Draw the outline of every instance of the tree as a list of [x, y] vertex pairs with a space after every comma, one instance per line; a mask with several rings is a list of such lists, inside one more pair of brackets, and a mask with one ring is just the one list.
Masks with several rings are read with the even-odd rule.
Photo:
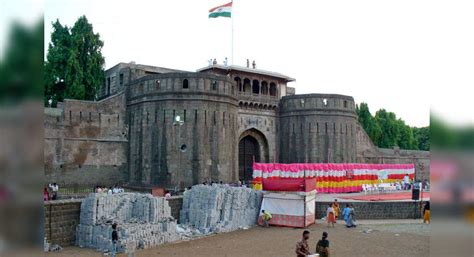
[[52, 24], [53, 30], [51, 37], [51, 42], [48, 48], [47, 60], [44, 65], [45, 73], [45, 105], [51, 97], [53, 100], [53, 105], [66, 98], [84, 100], [96, 100], [98, 91], [104, 80], [104, 66], [105, 60], [101, 53], [103, 44], [98, 33], [94, 33], [93, 28], [85, 16], [81, 16], [75, 23], [71, 29], [62, 25], [58, 20]]
[[53, 99], [53, 103], [55, 106], [58, 101], [62, 101], [66, 97], [65, 92], [65, 80], [67, 71], [66, 67], [68, 63], [71, 49], [71, 37], [69, 29], [67, 26], [63, 26], [58, 20], [52, 24], [53, 30], [51, 36], [51, 40], [48, 47], [47, 60], [44, 65], [44, 72], [45, 94], [44, 101], [46, 105], [49, 99]]
[[356, 106], [356, 113], [357, 111], [359, 121], [364, 129], [368, 135], [372, 140], [374, 144], [378, 144], [380, 141], [381, 136], [382, 132], [380, 127], [370, 112], [369, 108], [367, 104], [368, 103], [361, 103], [360, 106]]
[[423, 127], [419, 128], [415, 127], [412, 127], [414, 137], [417, 148], [419, 150], [429, 151], [430, 149], [430, 128], [428, 125], [427, 127]]
[[375, 145], [382, 148], [391, 148], [398, 145], [401, 149], [416, 150], [424, 150], [428, 151], [430, 148], [430, 127], [419, 128], [407, 126], [402, 119], [396, 117], [395, 113], [386, 111], [384, 108], [377, 111], [375, 117], [370, 113], [368, 105], [365, 103], [361, 103], [360, 106], [356, 104], [356, 112], [360, 123]]

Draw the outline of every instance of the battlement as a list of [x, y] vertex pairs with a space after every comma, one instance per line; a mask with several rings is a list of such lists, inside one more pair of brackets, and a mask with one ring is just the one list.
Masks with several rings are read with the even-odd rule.
[[355, 115], [355, 103], [353, 97], [349, 96], [334, 94], [302, 94], [300, 95], [296, 95], [286, 96], [281, 99], [281, 112], [283, 113], [287, 112], [308, 111], [331, 111], [346, 112]]

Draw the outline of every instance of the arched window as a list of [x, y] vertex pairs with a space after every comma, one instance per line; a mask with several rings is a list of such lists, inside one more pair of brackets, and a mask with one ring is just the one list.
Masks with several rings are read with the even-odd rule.
[[182, 84], [182, 88], [184, 89], [188, 89], [189, 87], [189, 83], [187, 79], [184, 79]]
[[344, 100], [344, 108], [348, 108], [348, 104], [347, 100]]
[[240, 92], [243, 91], [242, 85], [242, 81], [240, 77], [236, 77], [235, 76], [234, 81], [236, 81], [237, 87], [238, 87]]
[[217, 81], [213, 81], [212, 84], [212, 90], [216, 91], [217, 90], [217, 86], [218, 82]]
[[270, 85], [270, 95], [273, 96], [277, 96], [277, 88], [275, 83], [271, 82]]
[[261, 94], [266, 95], [270, 94], [269, 93], [268, 84], [266, 81], [262, 81], [261, 86]]
[[243, 91], [248, 93], [252, 92], [251, 91], [250, 79], [246, 78], [244, 80], [243, 87]]
[[258, 80], [253, 80], [252, 85], [252, 93], [255, 94], [259, 94], [260, 92], [260, 87], [259, 83], [260, 84]]

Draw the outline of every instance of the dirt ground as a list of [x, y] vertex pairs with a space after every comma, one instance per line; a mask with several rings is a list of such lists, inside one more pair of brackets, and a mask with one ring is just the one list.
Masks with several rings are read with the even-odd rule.
[[[422, 224], [418, 221], [361, 221], [358, 227], [349, 229], [340, 224], [333, 228], [328, 228], [322, 224], [313, 225], [307, 228], [310, 232], [310, 248], [314, 252], [316, 243], [323, 231], [328, 231], [329, 235], [331, 257], [390, 257], [429, 256], [429, 240], [430, 226]], [[161, 256], [198, 257], [220, 256], [233, 257], [241, 256], [276, 257], [294, 256], [295, 244], [300, 239], [303, 229], [276, 227], [264, 228], [256, 227], [250, 229], [215, 235], [195, 240], [164, 245], [158, 248], [136, 251], [134, 256], [141, 257]], [[50, 256], [75, 256], [80, 257], [103, 256], [103, 254], [93, 250], [74, 247], [68, 247], [60, 252], [47, 254]], [[121, 254], [120, 256], [127, 256], [127, 254]]]

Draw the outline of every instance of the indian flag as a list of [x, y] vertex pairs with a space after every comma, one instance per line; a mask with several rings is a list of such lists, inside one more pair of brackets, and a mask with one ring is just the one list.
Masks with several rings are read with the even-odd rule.
[[209, 10], [209, 18], [226, 17], [231, 17], [232, 3], [232, 2], [219, 6], [215, 7]]

